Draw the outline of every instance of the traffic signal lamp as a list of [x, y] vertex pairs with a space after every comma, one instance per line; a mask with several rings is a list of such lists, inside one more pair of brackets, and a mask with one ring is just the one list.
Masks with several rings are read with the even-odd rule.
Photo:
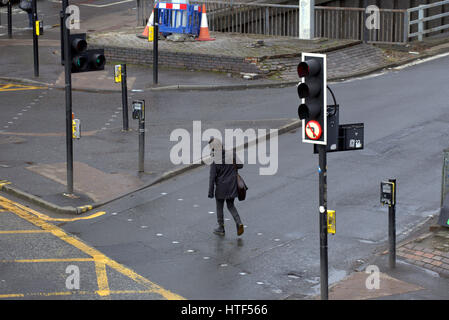
[[95, 49], [87, 50], [86, 33], [80, 34], [71, 34], [69, 40], [70, 47], [71, 67], [71, 72], [73, 73], [93, 71], [103, 70], [106, 62], [103, 49]]
[[298, 108], [298, 115], [301, 120], [305, 121], [302, 129], [303, 133], [303, 142], [326, 145], [327, 141], [327, 114], [326, 109], [327, 105], [326, 96], [326, 55], [303, 53], [302, 57], [302, 61], [298, 64], [297, 69], [298, 75], [302, 80], [297, 87], [297, 92], [301, 102]]
[[104, 68], [106, 61], [104, 54], [104, 50], [102, 49], [93, 49], [87, 51], [88, 59], [88, 71], [91, 71], [104, 70]]

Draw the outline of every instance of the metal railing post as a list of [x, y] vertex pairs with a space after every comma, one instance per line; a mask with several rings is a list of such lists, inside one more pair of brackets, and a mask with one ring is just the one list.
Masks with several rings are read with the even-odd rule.
[[265, 35], [269, 35], [269, 7], [266, 7], [265, 10]]
[[406, 43], [408, 42], [410, 31], [410, 12], [406, 11], [404, 13], [404, 23], [403, 38], [403, 42]]
[[418, 14], [418, 19], [420, 20], [418, 24], [418, 30], [419, 34], [418, 37], [418, 41], [422, 41], [423, 39], [424, 24], [422, 20], [423, 18], [424, 20], [424, 11], [421, 7], [423, 6], [421, 5], [420, 4], [420, 8]]

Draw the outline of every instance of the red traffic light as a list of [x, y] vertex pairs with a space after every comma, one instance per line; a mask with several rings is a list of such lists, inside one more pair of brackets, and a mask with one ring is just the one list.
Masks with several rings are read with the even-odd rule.
[[298, 76], [301, 78], [305, 77], [314, 76], [318, 74], [321, 70], [321, 66], [319, 62], [315, 59], [311, 59], [311, 60], [304, 61], [299, 63], [297, 67]]
[[309, 75], [309, 67], [307, 63], [303, 62], [302, 62], [298, 64], [297, 69], [298, 76], [301, 78], [305, 77]]

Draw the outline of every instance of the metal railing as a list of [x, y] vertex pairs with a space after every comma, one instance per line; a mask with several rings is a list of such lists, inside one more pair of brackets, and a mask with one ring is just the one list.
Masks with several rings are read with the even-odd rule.
[[[211, 31], [247, 33], [280, 36], [299, 37], [299, 5], [285, 5], [250, 3], [227, 2], [221, 1], [194, 0], [190, 3], [201, 4], [205, 3], [207, 7], [208, 23]], [[331, 7], [315, 6], [315, 36], [336, 39], [345, 39], [364, 40], [365, 9], [361, 8]], [[379, 9], [379, 28], [375, 30], [369, 30], [368, 41], [379, 42], [406, 42], [408, 24], [406, 10]]]
[[406, 33], [407, 27], [406, 14], [406, 10], [394, 9], [379, 9], [379, 23], [378, 28], [369, 30], [365, 29], [366, 14], [364, 8], [325, 7], [315, 7], [315, 36], [320, 37], [336, 39], [346, 39], [365, 40], [364, 32], [368, 32], [366, 40], [371, 42], [401, 43], [406, 41]]
[[[430, 8], [435, 8], [440, 7], [441, 10], [444, 11], [445, 7], [443, 6], [449, 4], [449, 0], [444, 0], [446, 1], [441, 1], [430, 4], [425, 5], [421, 5], [417, 7], [411, 8], [407, 10], [407, 17], [409, 22], [407, 32], [408, 33], [407, 38], [417, 37], [419, 41], [423, 41], [423, 36], [427, 34], [444, 30], [449, 28], [449, 23], [444, 24], [444, 18], [449, 16], [449, 12], [445, 12], [438, 14], [426, 16]], [[442, 23], [438, 26], [425, 29], [424, 25], [428, 23], [427, 22], [436, 20], [437, 19], [443, 19]], [[411, 19], [412, 14], [418, 12], [418, 18], [414, 20]], [[417, 32], [410, 32], [410, 28], [414, 26], [417, 25]]]
[[208, 23], [211, 31], [232, 32], [281, 36], [298, 37], [299, 23], [299, 9], [297, 5], [287, 5], [265, 4], [246, 3], [215, 1], [210, 1], [194, 0], [189, 3], [202, 4], [206, 4], [207, 8]]

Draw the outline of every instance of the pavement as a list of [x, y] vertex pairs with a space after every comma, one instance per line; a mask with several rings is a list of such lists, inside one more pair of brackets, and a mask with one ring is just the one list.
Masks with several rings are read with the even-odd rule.
[[[331, 285], [329, 289], [329, 300], [365, 300], [369, 299], [382, 300], [449, 300], [449, 294], [448, 289], [449, 283], [449, 249], [449, 228], [440, 227], [435, 225], [437, 219], [433, 218], [404, 240], [397, 244], [396, 251], [396, 262], [394, 267], [390, 267], [389, 250], [380, 250], [367, 261], [363, 262], [355, 271], [340, 281]], [[378, 278], [374, 281], [373, 272], [378, 272]], [[320, 298], [316, 295], [315, 300]]]

